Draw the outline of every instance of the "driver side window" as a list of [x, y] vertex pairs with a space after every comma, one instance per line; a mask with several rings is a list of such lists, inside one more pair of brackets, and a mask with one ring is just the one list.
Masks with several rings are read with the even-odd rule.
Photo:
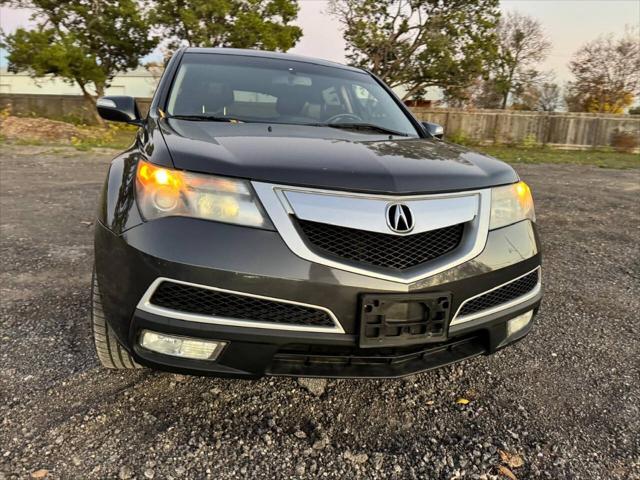
[[367, 88], [357, 84], [352, 84], [352, 92], [357, 108], [362, 114], [361, 116], [369, 121], [386, 118], [382, 108], [380, 108], [380, 102], [377, 97], [372, 94]]
[[352, 113], [352, 109], [348, 102], [347, 96], [345, 93], [344, 87], [336, 87], [332, 86], [322, 91], [323, 111], [323, 115], [322, 116], [325, 121], [337, 115], [343, 114]]
[[341, 106], [340, 98], [337, 92], [335, 87], [331, 87], [322, 91], [322, 95], [325, 106]]

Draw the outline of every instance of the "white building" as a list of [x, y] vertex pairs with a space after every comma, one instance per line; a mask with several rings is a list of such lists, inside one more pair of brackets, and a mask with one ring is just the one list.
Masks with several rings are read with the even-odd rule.
[[[0, 71], [0, 94], [36, 94], [75, 95], [82, 95], [80, 88], [75, 84], [70, 84], [58, 78], [48, 77], [36, 79], [31, 78], [27, 73], [21, 72], [16, 74], [7, 71], [5, 66]], [[152, 97], [160, 76], [155, 76], [142, 67], [132, 71], [117, 75], [113, 80], [110, 87], [105, 92], [109, 95], [125, 95], [137, 97]]]

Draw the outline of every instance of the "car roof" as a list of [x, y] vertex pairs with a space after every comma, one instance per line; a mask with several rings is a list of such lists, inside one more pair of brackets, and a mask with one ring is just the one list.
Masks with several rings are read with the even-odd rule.
[[366, 73], [364, 70], [335, 62], [316, 58], [297, 55], [293, 54], [269, 51], [253, 49], [223, 48], [219, 47], [211, 48], [205, 47], [186, 47], [184, 51], [187, 53], [220, 54], [242, 56], [250, 56], [255, 57], [276, 59], [308, 63], [324, 66], [344, 69], [360, 73]]

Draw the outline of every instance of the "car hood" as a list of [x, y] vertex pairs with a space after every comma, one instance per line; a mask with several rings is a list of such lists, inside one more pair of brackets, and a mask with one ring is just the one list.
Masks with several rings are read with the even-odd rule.
[[339, 130], [333, 128], [255, 123], [236, 124], [169, 119], [160, 122], [161, 130], [175, 167], [180, 169], [282, 184], [307, 186], [318, 188], [394, 194], [431, 193], [475, 189], [510, 183], [519, 179], [511, 167], [497, 160], [448, 143], [430, 139], [412, 138]]

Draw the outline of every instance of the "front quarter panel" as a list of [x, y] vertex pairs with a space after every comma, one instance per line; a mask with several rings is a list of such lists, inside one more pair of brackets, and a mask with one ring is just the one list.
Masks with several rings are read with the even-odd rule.
[[135, 203], [135, 179], [137, 164], [142, 155], [134, 148], [115, 158], [111, 163], [101, 202], [101, 214], [99, 219], [102, 224], [118, 235], [132, 227], [141, 223], [142, 219]]
[[98, 212], [98, 220], [105, 226], [117, 235], [143, 222], [135, 202], [135, 183], [138, 160], [144, 160], [161, 166], [173, 167], [173, 163], [161, 132], [154, 118], [148, 118], [145, 126], [137, 132], [135, 143], [127, 150], [112, 160], [100, 201]]

